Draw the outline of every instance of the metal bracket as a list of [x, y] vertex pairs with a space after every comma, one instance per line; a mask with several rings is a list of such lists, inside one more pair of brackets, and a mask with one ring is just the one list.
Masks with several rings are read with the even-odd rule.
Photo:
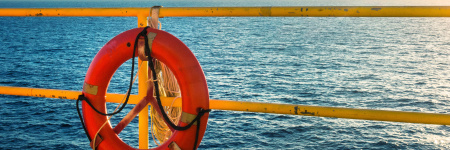
[[149, 17], [152, 17], [148, 19], [148, 25], [151, 27], [149, 28], [158, 29], [158, 23], [160, 8], [163, 6], [153, 6], [150, 10]]

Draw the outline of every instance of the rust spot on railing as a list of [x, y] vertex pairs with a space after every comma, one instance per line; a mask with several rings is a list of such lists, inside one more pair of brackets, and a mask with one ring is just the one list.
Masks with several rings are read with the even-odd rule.
[[294, 112], [297, 116], [298, 114], [298, 108], [299, 110], [298, 106], [295, 106], [294, 108]]
[[305, 112], [301, 112], [301, 114], [304, 114], [313, 115], [314, 117], [315, 113], [313, 112], [307, 112], [307, 110], [303, 111]]
[[371, 8], [371, 10], [377, 11], [381, 10], [381, 8]]

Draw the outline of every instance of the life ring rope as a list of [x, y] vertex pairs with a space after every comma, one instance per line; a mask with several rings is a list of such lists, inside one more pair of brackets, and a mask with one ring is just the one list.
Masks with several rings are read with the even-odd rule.
[[[145, 40], [145, 55], [146, 53], [149, 61], [148, 66], [151, 70], [153, 83], [154, 85], [155, 92], [156, 98], [158, 105], [159, 111], [158, 111], [160, 115], [162, 115], [166, 123], [167, 124], [172, 128], [176, 130], [181, 131], [188, 129], [195, 123], [197, 123], [197, 129], [195, 137], [194, 148], [194, 150], [197, 148], [198, 138], [199, 135], [200, 119], [205, 113], [207, 113], [211, 112], [211, 109], [205, 109], [199, 108], [198, 113], [195, 118], [195, 119], [188, 123], [188, 125], [184, 126], [178, 126], [173, 123], [169, 118], [163, 107], [161, 103], [160, 96], [158, 80], [154, 66], [153, 59], [154, 58], [150, 55], [151, 53], [148, 42], [147, 36], [145, 36], [144, 36]], [[147, 26], [141, 33], [142, 33], [143, 31], [144, 35], [147, 35]]]

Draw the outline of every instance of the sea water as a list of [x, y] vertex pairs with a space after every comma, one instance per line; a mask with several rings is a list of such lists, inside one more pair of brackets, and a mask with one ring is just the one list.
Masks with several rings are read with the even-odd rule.
[[[215, 99], [324, 106], [437, 113], [450, 113], [450, 18], [315, 18], [311, 17], [299, 18], [282, 17], [276, 18], [230, 17], [212, 18], [208, 17], [188, 18], [160, 18], [163, 29], [179, 38], [193, 51], [205, 73], [211, 98]], [[414, 149], [450, 149], [449, 126], [372, 121], [227, 111], [213, 110], [210, 115], [207, 130], [199, 148], [203, 149]], [[13, 86], [81, 91], [86, 72], [97, 51], [114, 36], [137, 26], [136, 17], [0, 17], [0, 86]], [[77, 115], [75, 101], [71, 100], [23, 97], [0, 95], [0, 149], [89, 149], [89, 142], [85, 135]], [[112, 1], [0, 1], [0, 7], [9, 8], [32, 7], [36, 8], [59, 7], [150, 7], [158, 4], [167, 7], [200, 6], [294, 6], [405, 5], [450, 5], [447, 1], [413, 1], [381, 2], [365, 1], [277, 1], [176, 1], [132, 1], [128, 2]], [[125, 93], [128, 86], [131, 62], [127, 61], [115, 74], [107, 92]], [[134, 120], [119, 136], [128, 144], [138, 148], [138, 119]], [[117, 124], [126, 113], [122, 113], [112, 118], [112, 125]], [[112, 111], [116, 105], [108, 105], [108, 110]], [[129, 104], [124, 112], [131, 109]], [[135, 83], [133, 93], [137, 93]], [[151, 147], [156, 145], [150, 140]]]

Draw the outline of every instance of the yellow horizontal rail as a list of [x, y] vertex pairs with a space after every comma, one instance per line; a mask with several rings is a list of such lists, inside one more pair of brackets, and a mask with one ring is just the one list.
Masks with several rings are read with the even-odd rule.
[[[450, 17], [450, 6], [296, 6], [294, 7], [161, 7], [159, 18], [168, 17]], [[2, 8], [0, 11], [0, 16], [6, 16], [23, 17], [34, 16], [39, 17], [43, 16], [50, 17], [57, 17], [59, 16], [72, 17], [76, 16], [81, 17], [125, 17], [148, 16], [150, 12], [150, 8]]]
[[[425, 113], [417, 112], [388, 111], [384, 110], [357, 109], [349, 108], [314, 106], [303, 105], [285, 104], [264, 103], [254, 102], [248, 102], [224, 100], [212, 100], [210, 102], [210, 108], [220, 110], [243, 111], [251, 112], [272, 113], [278, 114], [299, 115], [322, 117], [330, 117], [339, 118], [358, 119], [369, 120], [386, 121], [429, 124], [450, 125], [450, 114]], [[76, 100], [81, 93], [80, 91], [71, 91], [63, 90], [45, 89], [14, 87], [0, 86], [0, 94], [10, 95], [39, 97], [69, 99]], [[123, 94], [107, 94], [106, 97], [107, 102], [111, 102], [116, 103], [121, 101], [125, 95]], [[174, 98], [170, 97], [162, 97], [162, 104], [166, 106], [171, 105]], [[132, 104], [136, 104], [139, 100], [137, 95], [131, 95], [129, 103]], [[181, 99], [177, 98], [173, 104], [176, 108], [181, 106]]]

